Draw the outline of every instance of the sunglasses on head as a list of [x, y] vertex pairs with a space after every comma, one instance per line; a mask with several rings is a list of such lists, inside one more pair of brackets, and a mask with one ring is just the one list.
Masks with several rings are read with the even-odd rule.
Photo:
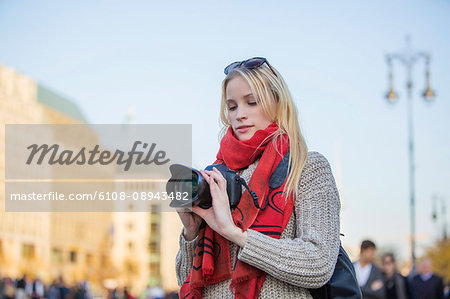
[[277, 76], [271, 66], [268, 62], [266, 58], [260, 57], [256, 57], [241, 61], [237, 61], [232, 63], [227, 66], [224, 70], [225, 75], [229, 75], [227, 74], [233, 69], [237, 68], [244, 67], [248, 69], [253, 69], [259, 67], [265, 63], [267, 63], [268, 66], [274, 74], [276, 76]]

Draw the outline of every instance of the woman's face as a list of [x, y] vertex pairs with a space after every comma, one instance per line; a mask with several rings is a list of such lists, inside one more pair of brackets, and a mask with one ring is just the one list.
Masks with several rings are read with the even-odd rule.
[[257, 104], [256, 100], [247, 81], [243, 77], [239, 75], [229, 81], [226, 88], [226, 103], [228, 111], [228, 120], [238, 140], [242, 141], [250, 139], [257, 130], [264, 130], [272, 123], [266, 116], [261, 106]]

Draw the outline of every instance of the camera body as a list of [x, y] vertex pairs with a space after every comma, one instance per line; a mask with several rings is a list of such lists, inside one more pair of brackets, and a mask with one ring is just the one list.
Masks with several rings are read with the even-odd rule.
[[[208, 182], [206, 181], [198, 170], [179, 164], [174, 164], [169, 167], [171, 176], [166, 185], [166, 191], [170, 194], [182, 192], [188, 196], [177, 200], [175, 196], [169, 205], [174, 208], [178, 208], [198, 206], [204, 209], [209, 209], [212, 205], [212, 199]], [[231, 209], [236, 208], [239, 203], [242, 193], [242, 187], [241, 180], [243, 180], [236, 172], [230, 169], [224, 164], [214, 164], [206, 167], [205, 170], [209, 170], [212, 171], [215, 167], [223, 176], [227, 183], [227, 192]]]
[[[170, 206], [174, 208], [180, 208], [196, 206], [206, 209], [212, 207], [212, 200], [209, 185], [198, 170], [178, 164], [174, 164], [169, 167], [172, 176], [166, 184], [166, 191], [170, 194], [183, 192], [188, 195], [186, 199], [176, 197], [171, 201]], [[249, 187], [243, 178], [239, 176], [236, 172], [230, 169], [224, 164], [213, 164], [204, 169], [211, 170], [216, 167], [227, 181], [227, 191], [231, 210], [233, 210], [238, 206], [242, 193], [242, 185], [246, 188], [250, 195], [256, 208], [261, 210], [265, 210], [269, 202], [269, 197], [268, 195], [260, 207], [258, 195], [253, 191]], [[286, 179], [289, 172], [290, 172], [289, 161], [290, 152], [288, 151], [283, 157], [271, 175], [268, 182], [269, 192], [266, 194], [271, 194], [271, 191], [281, 186]]]

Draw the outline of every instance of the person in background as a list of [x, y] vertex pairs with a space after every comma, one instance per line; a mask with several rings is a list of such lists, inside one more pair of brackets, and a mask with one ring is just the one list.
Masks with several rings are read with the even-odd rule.
[[416, 295], [417, 299], [439, 299], [444, 298], [444, 289], [443, 282], [442, 278], [438, 276], [433, 274], [432, 269], [432, 263], [431, 259], [426, 257], [422, 261], [419, 268], [420, 274], [417, 274], [413, 279], [413, 290]]
[[24, 299], [26, 298], [26, 294], [25, 290], [27, 285], [27, 279], [26, 275], [22, 275], [24, 276], [19, 280], [17, 282], [16, 287], [15, 298], [18, 299]]
[[60, 298], [58, 283], [56, 279], [54, 279], [52, 283], [49, 287], [47, 294], [47, 298], [50, 299], [60, 299], [59, 296]]
[[386, 299], [410, 299], [414, 298], [408, 280], [398, 272], [394, 255], [391, 253], [385, 253], [382, 258], [382, 268], [384, 276], [384, 282], [386, 294]]
[[107, 299], [118, 299], [117, 290], [117, 288], [112, 289], [108, 290], [108, 294]]
[[154, 286], [147, 285], [146, 289], [144, 291], [141, 295], [140, 298], [143, 299], [162, 299], [165, 297], [165, 293], [162, 287], [158, 285], [154, 285]]
[[14, 283], [11, 278], [7, 277], [8, 278], [3, 279], [3, 283], [2, 292], [0, 295], [0, 297], [4, 298], [5, 299], [14, 299], [16, 290], [14, 284]]
[[386, 298], [382, 272], [373, 262], [374, 260], [376, 248], [375, 243], [369, 240], [364, 240], [361, 245], [360, 250], [360, 257], [359, 261], [355, 262], [354, 265], [355, 270], [357, 279], [361, 289], [364, 299], [382, 299]]
[[44, 285], [40, 279], [38, 278], [36, 278], [33, 283], [32, 286], [32, 293], [31, 297], [32, 299], [36, 299], [44, 297]]
[[448, 282], [447, 283], [444, 288], [444, 298], [446, 299], [450, 299], [450, 281]]
[[27, 299], [31, 298], [33, 290], [33, 280], [32, 280], [28, 277], [26, 277], [25, 284], [25, 295]]
[[135, 297], [131, 295], [131, 293], [129, 291], [127, 286], [125, 286], [123, 290], [123, 299], [135, 299]]
[[60, 299], [64, 299], [69, 295], [70, 291], [68, 287], [66, 285], [62, 276], [60, 276], [58, 280], [59, 280], [59, 287]]

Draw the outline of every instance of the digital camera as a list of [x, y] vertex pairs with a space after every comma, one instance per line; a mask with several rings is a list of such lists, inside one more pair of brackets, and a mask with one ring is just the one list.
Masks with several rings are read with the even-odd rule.
[[[198, 170], [179, 164], [174, 164], [169, 167], [171, 176], [166, 185], [166, 190], [172, 199], [170, 206], [174, 208], [180, 208], [198, 206], [204, 209], [209, 209], [212, 205], [212, 199], [208, 182], [204, 179], [202, 175]], [[227, 191], [231, 209], [234, 209], [239, 203], [242, 193], [242, 183], [243, 179], [234, 171], [230, 169], [224, 164], [214, 164], [206, 167], [205, 170], [213, 171], [213, 167], [220, 171], [227, 182]]]

